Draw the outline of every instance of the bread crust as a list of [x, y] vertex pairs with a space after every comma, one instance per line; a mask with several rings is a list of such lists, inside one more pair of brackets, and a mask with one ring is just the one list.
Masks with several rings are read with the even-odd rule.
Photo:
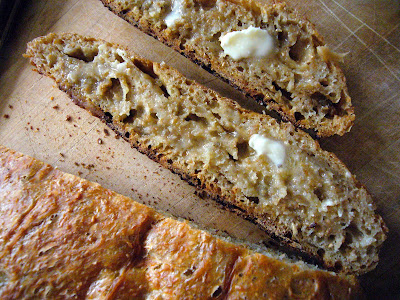
[[219, 239], [206, 232], [192, 228], [189, 224], [166, 217], [150, 208], [91, 182], [63, 172], [35, 159], [0, 145], [0, 272], [1, 276], [0, 295], [2, 299], [31, 298], [62, 298], [153, 299], [159, 297], [166, 299], [256, 299], [299, 299], [356, 299], [361, 295], [357, 280], [352, 276], [341, 276], [329, 272], [312, 269], [301, 263], [293, 264], [280, 259], [253, 252], [244, 246]]
[[[190, 22], [183, 17], [184, 23], [178, 25], [179, 29], [166, 27], [164, 19], [167, 11], [171, 9], [171, 1], [163, 1], [161, 9], [163, 13], [154, 17], [149, 16], [148, 5], [143, 1], [99, 0], [111, 11], [131, 24], [176, 50], [194, 62], [257, 101], [261, 104], [279, 113], [284, 120], [289, 121], [299, 127], [314, 130], [318, 136], [324, 137], [336, 134], [343, 135], [351, 129], [355, 118], [354, 111], [346, 84], [346, 79], [337, 62], [334, 55], [325, 45], [323, 38], [316, 30], [314, 25], [291, 9], [282, 1], [269, 1], [262, 3], [252, 0], [248, 1], [230, 0], [206, 1], [199, 0], [183, 1], [189, 16], [199, 14], [198, 7], [204, 7], [208, 9], [212, 6], [236, 5], [250, 14], [257, 16], [261, 16], [260, 27], [266, 26], [266, 20], [273, 18], [275, 14], [281, 14], [289, 19], [288, 24], [296, 24], [311, 37], [309, 42], [316, 53], [312, 61], [306, 61], [310, 65], [317, 64], [324, 65], [335, 83], [340, 89], [329, 94], [338, 93], [340, 98], [331, 101], [327, 92], [323, 92], [326, 79], [320, 79], [322, 83], [321, 88], [306, 88], [300, 97], [304, 107], [308, 106], [306, 114], [313, 113], [317, 106], [322, 105], [327, 116], [320, 118], [323, 113], [318, 112], [316, 116], [304, 118], [304, 113], [292, 107], [293, 103], [285, 103], [291, 97], [284, 95], [292, 94], [302, 88], [296, 87], [288, 92], [287, 87], [282, 88], [275, 83], [273, 79], [264, 73], [257, 74], [267, 76], [260, 81], [247, 74], [255, 71], [234, 62], [228, 57], [221, 58], [222, 49], [215, 51], [206, 51], [202, 46], [212, 40], [213, 47], [220, 48], [219, 42], [214, 40], [207, 31], [201, 32], [194, 42], [188, 42], [189, 38], [183, 32], [192, 31]], [[213, 22], [223, 18], [224, 11], [222, 10], [208, 19], [207, 16], [199, 16], [201, 23]], [[234, 30], [239, 30], [247, 27], [257, 20], [238, 18], [229, 22], [238, 22], [242, 24]], [[299, 68], [299, 74], [306, 72], [313, 72], [312, 67], [308, 68], [305, 63], [299, 66], [295, 64], [291, 66], [293, 74]], [[319, 46], [327, 53], [321, 58], [318, 51]], [[235, 68], [244, 68], [244, 71], [237, 72]], [[308, 107], [310, 101], [315, 102], [313, 107]], [[230, 28], [232, 24], [226, 24], [223, 28]], [[233, 68], [227, 69], [227, 64], [232, 64]], [[277, 64], [285, 64], [278, 60]], [[292, 64], [289, 58], [288, 64]]]
[[[339, 207], [332, 207], [332, 211], [327, 210], [326, 216], [321, 217], [335, 216], [350, 202], [361, 211], [361, 215], [375, 232], [373, 238], [377, 240], [374, 246], [375, 255], [366, 256], [359, 254], [363, 261], [362, 268], [348, 262], [345, 255], [333, 258], [328, 257], [305, 237], [301, 240], [296, 235], [296, 229], [285, 223], [278, 223], [271, 217], [276, 210], [278, 216], [287, 212], [299, 210], [296, 197], [292, 199], [284, 198], [293, 207], [286, 209], [275, 206], [267, 209], [249, 200], [241, 201], [245, 196], [237, 183], [225, 186], [223, 182], [227, 181], [223, 175], [218, 177], [219, 183], [209, 177], [213, 170], [205, 167], [199, 172], [197, 167], [187, 166], [185, 160], [171, 152], [158, 148], [154, 141], [157, 135], [150, 140], [140, 135], [136, 129], [130, 129], [129, 123], [120, 120], [117, 112], [109, 113], [119, 105], [117, 99], [106, 109], [95, 103], [95, 99], [89, 99], [87, 95], [81, 92], [79, 85], [72, 84], [66, 79], [70, 74], [59, 75], [46, 61], [47, 55], [57, 68], [57, 60], [66, 68], [66, 61], [80, 64], [79, 59], [63, 54], [62, 46], [70, 49], [73, 45], [82, 52], [86, 43], [91, 47], [107, 49], [116, 53], [121, 49], [108, 43], [71, 34], [51, 35], [39, 38], [29, 44], [27, 54], [39, 72], [55, 79], [59, 87], [69, 95], [76, 104], [88, 110], [108, 124], [135, 148], [179, 175], [225, 206], [257, 224], [271, 235], [276, 237], [288, 246], [321, 262], [326, 268], [338, 270], [342, 267], [344, 272], [362, 273], [373, 268], [378, 260], [378, 250], [385, 237], [386, 228], [381, 217], [374, 212], [374, 205], [369, 195], [334, 154], [322, 150], [317, 142], [304, 132], [296, 130], [292, 125], [285, 123], [278, 124], [273, 118], [245, 110], [233, 101], [222, 97], [210, 90], [186, 79], [178, 72], [163, 64], [152, 63], [134, 55], [128, 60], [124, 51], [125, 63], [129, 63], [129, 69], [138, 67], [135, 79], [145, 75], [146, 81], [137, 84], [133, 84], [134, 78], [123, 79], [132, 82], [131, 90], [144, 87], [157, 80], [169, 80], [171, 86], [165, 81], [164, 92], [169, 96], [179, 90], [190, 90], [193, 95], [204, 100], [203, 105], [205, 110], [210, 111], [214, 105], [221, 105], [221, 111], [230, 111], [226, 118], [238, 118], [241, 122], [235, 123], [238, 131], [243, 122], [248, 122], [242, 135], [250, 136], [249, 131], [256, 133], [267, 128], [276, 138], [284, 141], [294, 147], [299, 148], [306, 161], [314, 157], [318, 158], [317, 165], [326, 164], [326, 172], [331, 172], [336, 176], [340, 176], [342, 181], [334, 182], [336, 189], [340, 189], [342, 185], [352, 189], [351, 194], [347, 195]], [[326, 226], [327, 233], [324, 232], [324, 238], [328, 239], [336, 222], [351, 222], [347, 219], [337, 221], [325, 220], [325, 224], [317, 224], [302, 219], [301, 223], [306, 225], [310, 222], [310, 227]], [[342, 244], [347, 247], [351, 247], [351, 241], [346, 241], [346, 234], [359, 234], [353, 224], [344, 230]], [[142, 116], [147, 120], [151, 117], [149, 122], [155, 120], [155, 113], [163, 113], [159, 110], [152, 114]], [[161, 90], [157, 85], [143, 89], [143, 93], [148, 93], [149, 89], [160, 92]], [[175, 103], [179, 106], [180, 96], [172, 100], [162, 98], [169, 103]], [[184, 117], [186, 126], [190, 121], [189, 116], [196, 112], [192, 111]], [[147, 97], [163, 97], [160, 93]], [[143, 123], [152, 131], [151, 123]], [[340, 251], [331, 251], [335, 255], [342, 255]], [[227, 127], [228, 134], [236, 131]], [[264, 161], [261, 168], [269, 168]], [[357, 221], [357, 226], [364, 226], [361, 221]], [[293, 223], [300, 215], [290, 219]], [[52, 46], [59, 51], [52, 53]], [[197, 116], [200, 126], [202, 118]], [[351, 221], [353, 212], [348, 213]], [[150, 100], [142, 105], [150, 105]], [[134, 116], [139, 108], [135, 107]], [[181, 86], [177, 83], [182, 82], [186, 83]], [[51, 55], [43, 53], [50, 51]], [[329, 247], [323, 250], [329, 252]], [[178, 130], [178, 126], [171, 129]], [[92, 68], [91, 62], [87, 65]], [[341, 265], [337, 265], [338, 259]]]

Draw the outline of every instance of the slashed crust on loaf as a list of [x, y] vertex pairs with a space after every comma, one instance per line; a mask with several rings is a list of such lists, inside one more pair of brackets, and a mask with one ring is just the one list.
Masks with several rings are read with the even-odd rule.
[[[380, 216], [375, 213], [375, 207], [369, 194], [333, 154], [322, 150], [317, 142], [307, 134], [287, 123], [279, 123], [271, 117], [245, 110], [233, 101], [222, 97], [210, 90], [185, 78], [175, 70], [163, 64], [152, 63], [109, 43], [72, 34], [50, 35], [38, 38], [28, 44], [27, 55], [39, 72], [53, 78], [61, 89], [70, 95], [74, 102], [103, 120], [137, 149], [180, 175], [218, 201], [259, 225], [265, 230], [291, 247], [304, 252], [318, 259], [328, 268], [350, 273], [360, 274], [374, 268], [378, 261], [379, 248], [385, 239], [387, 230]], [[282, 145], [286, 151], [283, 165], [278, 166], [266, 155], [259, 156], [249, 145], [249, 141], [254, 134], [259, 134]]]
[[[354, 111], [347, 89], [345, 78], [337, 62], [341, 56], [330, 51], [319, 34], [311, 23], [279, 1], [229, 0], [162, 0], [158, 1], [142, 0], [101, 0], [103, 4], [120, 17], [173, 48], [230, 83], [263, 104], [280, 113], [282, 117], [301, 127], [315, 130], [319, 136], [342, 135], [351, 129], [354, 119]], [[219, 38], [227, 33], [246, 29], [251, 26], [267, 30], [273, 38], [276, 50], [274, 56], [263, 58], [246, 58], [236, 61], [224, 54]], [[177, 10], [175, 23], [168, 26], [166, 20], [174, 9]]]
[[32, 158], [0, 146], [0, 298], [5, 299], [53, 299], [57, 298], [98, 299], [293, 299], [348, 299], [358, 296], [360, 291], [356, 279], [351, 276], [340, 276], [329, 272], [312, 269], [301, 263], [293, 264], [280, 259], [278, 252], [275, 258], [253, 252], [245, 247], [216, 238], [206, 232], [191, 228], [187, 223], [168, 218], [145, 206], [96, 184], [63, 172]]

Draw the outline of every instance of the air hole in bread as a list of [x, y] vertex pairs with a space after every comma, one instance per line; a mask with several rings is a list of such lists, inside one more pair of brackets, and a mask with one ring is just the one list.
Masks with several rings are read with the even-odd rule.
[[236, 68], [239, 72], [243, 72], [244, 71], [243, 67], [239, 66]]
[[297, 122], [305, 119], [305, 117], [299, 112], [295, 112], [294, 116], [296, 121]]
[[196, 8], [200, 8], [201, 6], [204, 10], [208, 10], [215, 6], [216, 0], [197, 0], [199, 1], [194, 1], [194, 7]]
[[107, 123], [108, 123], [112, 122], [113, 118], [112, 114], [108, 112], [105, 112], [104, 114], [104, 118]]
[[231, 127], [224, 126], [224, 124], [221, 124], [221, 126], [226, 133], [231, 133], [235, 132], [235, 128]]
[[325, 254], [325, 250], [324, 249], [320, 249], [318, 250], [317, 251], [317, 255], [322, 258], [323, 258], [324, 254]]
[[158, 75], [154, 72], [153, 65], [151, 62], [147, 61], [142, 61], [138, 59], [133, 59], [133, 62], [134, 64], [139, 70], [148, 75], [154, 79], [158, 79]]
[[165, 85], [161, 84], [159, 86], [165, 97], [168, 98], [170, 97], [170, 95]]
[[222, 287], [220, 286], [218, 286], [216, 290], [212, 293], [211, 297], [214, 298], [215, 298], [219, 297], [222, 293]]
[[[291, 93], [285, 89], [280, 87], [276, 82], [272, 82], [272, 84], [274, 87], [276, 91], [280, 91], [283, 97], [290, 101], [294, 98], [292, 98], [292, 93]], [[262, 96], [262, 100], [264, 97], [265, 96]]]
[[350, 223], [350, 224], [346, 229], [346, 233], [349, 233], [354, 239], [358, 239], [359, 240], [362, 236], [363, 238], [363, 234], [362, 232], [354, 223]]
[[122, 57], [117, 53], [115, 53], [115, 59], [120, 63], [126, 62], [125, 61], [123, 57]]
[[281, 47], [285, 44], [287, 43], [288, 36], [287, 32], [283, 31], [279, 32], [278, 33], [278, 40], [280, 44]]
[[158, 75], [155, 72], [152, 63], [147, 61], [141, 61], [137, 59], [133, 60], [135, 66], [144, 73], [148, 75], [154, 79], [154, 83], [159, 86], [159, 87], [166, 98], [170, 98], [170, 94], [167, 89], [167, 88], [160, 79]]
[[334, 267], [336, 271], [341, 271], [343, 268], [343, 266], [341, 262], [337, 261], [337, 263], [336, 261]]
[[247, 197], [249, 201], [250, 201], [256, 204], [260, 204], [258, 203], [260, 202], [258, 197]]
[[311, 94], [311, 98], [314, 102], [316, 104], [319, 106], [319, 111], [320, 111], [326, 115], [324, 117], [328, 119], [332, 119], [336, 114], [340, 115], [340, 111], [337, 109], [337, 105], [336, 105], [324, 95], [318, 92]]
[[150, 115], [153, 119], [158, 120], [158, 117], [156, 113], [151, 113]]
[[233, 161], [237, 161], [237, 159], [236, 159], [229, 153], [228, 152], [229, 159]]
[[238, 158], [241, 159], [242, 159], [248, 156], [249, 154], [249, 146], [247, 141], [245, 141], [237, 144], [238, 154]]
[[219, 120], [221, 119], [221, 116], [217, 113], [212, 113], [215, 118]]
[[316, 92], [311, 95], [311, 99], [313, 100], [322, 106], [331, 106], [333, 105], [332, 101], [327, 98], [326, 96], [319, 92]]
[[210, 40], [212, 42], [218, 42], [219, 45], [219, 39], [221, 36], [221, 32], [216, 32], [218, 33], [213, 34]]
[[321, 187], [317, 187], [314, 191], [314, 193], [321, 202], [324, 200], [323, 192], [323, 188]]
[[127, 116], [123, 121], [123, 123], [127, 123], [129, 124], [133, 123], [135, 118], [137, 115], [137, 110], [133, 109], [131, 109], [129, 113], [129, 115], [127, 115]]
[[95, 59], [94, 58], [98, 55], [98, 49], [94, 49], [91, 51], [86, 53], [85, 54], [81, 48], [76, 48], [74, 49], [68, 50], [68, 52], [65, 52], [66, 55], [72, 58], [73, 58], [86, 62], [86, 63], [91, 62]]
[[284, 235], [286, 238], [291, 239], [292, 237], [292, 233], [290, 232], [286, 232]]
[[207, 119], [199, 116], [195, 114], [189, 114], [185, 119], [185, 121], [192, 121], [204, 124], [206, 127], [208, 124], [208, 123]]
[[289, 52], [289, 56], [293, 61], [298, 62], [298, 63], [303, 61], [306, 58], [307, 54], [307, 47], [309, 43], [308, 41], [302, 40], [300, 39], [296, 41], [296, 42], [292, 47], [291, 45]]
[[183, 271], [183, 275], [187, 276], [191, 276], [193, 274], [193, 270], [191, 269], [187, 269], [184, 273]]
[[125, 9], [120, 12], [121, 15], [125, 15], [129, 13], [130, 11], [130, 9], [128, 8]]
[[127, 131], [124, 136], [128, 139], [129, 139], [130, 135], [129, 131], [128, 133]]
[[122, 85], [119, 79], [115, 78], [111, 78], [110, 83], [104, 86], [104, 94], [106, 98], [111, 99], [122, 99], [123, 97], [123, 90]]
[[330, 84], [329, 83], [327, 79], [322, 79], [320, 82], [321, 85], [325, 87], [326, 87]]

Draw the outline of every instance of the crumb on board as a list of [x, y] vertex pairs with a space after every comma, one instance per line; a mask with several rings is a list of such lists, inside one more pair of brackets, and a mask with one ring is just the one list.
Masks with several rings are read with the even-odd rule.
[[51, 96], [50, 99], [52, 102], [54, 100], [54, 96]]
[[72, 120], [72, 117], [69, 115], [66, 116], [66, 121], [69, 122], [73, 121]]
[[107, 136], [111, 135], [110, 134], [108, 130], [106, 129], [104, 129], [104, 134]]
[[51, 107], [56, 110], [60, 108], [59, 107], [58, 105], [54, 105], [56, 106]]
[[98, 139], [98, 144], [103, 144], [103, 142], [101, 138]]
[[13, 106], [12, 105], [8, 105], [9, 108], [12, 109], [13, 109]]
[[11, 117], [7, 114], [6, 114], [2, 116], [6, 119], [9, 119]]

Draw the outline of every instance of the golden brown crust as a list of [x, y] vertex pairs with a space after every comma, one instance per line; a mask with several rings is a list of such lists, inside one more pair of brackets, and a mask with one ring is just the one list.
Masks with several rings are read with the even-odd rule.
[[[99, 185], [60, 171], [32, 158], [0, 146], [0, 295], [2, 299], [60, 298], [154, 299], [160, 297], [165, 299], [236, 299], [245, 295], [250, 299], [262, 299], [257, 295], [273, 295], [274, 299], [281, 295], [296, 299], [300, 292], [305, 299], [347, 299], [359, 295], [358, 285], [354, 277], [334, 275], [328, 272], [311, 269], [302, 264], [296, 265], [255, 253], [243, 247], [216, 238], [205, 232], [191, 228], [188, 224], [165, 217], [147, 207], [104, 188]], [[273, 280], [273, 284], [266, 284], [265, 279]]]
[[[326, 52], [331, 53], [312, 23], [297, 14], [280, 1], [270, 1], [262, 3], [255, 1], [228, 1], [224, 0], [212, 1], [183, 1], [184, 15], [175, 27], [167, 27], [165, 20], [173, 5], [173, 1], [165, 0], [153, 5], [146, 1], [134, 0], [130, 1], [108, 0], [100, 0], [103, 4], [120, 17], [184, 55], [261, 103], [276, 111], [285, 119], [300, 127], [315, 130], [319, 136], [342, 135], [350, 130], [354, 121], [354, 110], [347, 89], [345, 77], [333, 55], [322, 55]], [[287, 59], [283, 61], [283, 56], [273, 62], [277, 67], [259, 72], [249, 63], [234, 62], [229, 58], [221, 56], [222, 50], [216, 37], [227, 31], [240, 30], [249, 26], [274, 27], [282, 53], [286, 53]], [[302, 52], [302, 43], [305, 43], [304, 48], [313, 49], [310, 61], [293, 58], [292, 50]], [[292, 69], [292, 75], [269, 75], [282, 67]], [[315, 72], [313, 76], [304, 80], [304, 84], [297, 83], [302, 74]], [[298, 85], [293, 88], [291, 84], [287, 84], [288, 78], [296, 73], [293, 83]], [[288, 41], [287, 32], [294, 32], [292, 40]], [[296, 33], [292, 26], [298, 26], [301, 33]], [[214, 26], [207, 26], [216, 22], [220, 23]], [[301, 104], [294, 105], [294, 99]], [[214, 32], [216, 28], [221, 28], [219, 32]], [[254, 72], [257, 76], [249, 75]], [[215, 11], [209, 12], [216, 7]]]

